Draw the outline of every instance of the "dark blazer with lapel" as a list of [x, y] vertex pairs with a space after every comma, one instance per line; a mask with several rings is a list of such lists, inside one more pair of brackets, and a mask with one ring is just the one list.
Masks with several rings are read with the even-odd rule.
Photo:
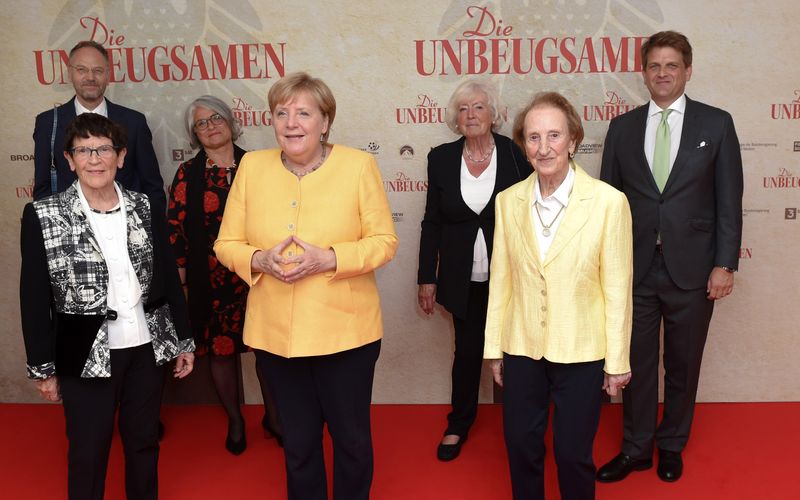
[[428, 155], [428, 187], [425, 214], [421, 226], [421, 235], [419, 257], [418, 284], [437, 283], [436, 300], [455, 316], [462, 318], [466, 316], [473, 257], [474, 242], [479, 228], [483, 229], [490, 260], [492, 252], [495, 216], [494, 204], [496, 195], [512, 185], [527, 178], [532, 173], [532, 168], [519, 148], [507, 137], [493, 133], [497, 151], [497, 170], [494, 190], [487, 205], [480, 214], [474, 213], [465, 203], [461, 194], [460, 175], [464, 138], [433, 148]]
[[[127, 152], [122, 169], [117, 170], [116, 180], [127, 189], [147, 194], [162, 207], [167, 207], [163, 180], [160, 173], [159, 166], [152, 144], [152, 134], [142, 113], [113, 103], [106, 98], [109, 119], [125, 128], [128, 136], [127, 145]], [[33, 137], [35, 145], [34, 176], [34, 201], [51, 195], [50, 165], [51, 139], [53, 124], [53, 109], [49, 109], [36, 117]], [[58, 179], [57, 192], [65, 191], [76, 178], [63, 155], [66, 127], [76, 116], [74, 98], [57, 108], [58, 116], [53, 155]]]
[[712, 268], [718, 266], [737, 268], [741, 242], [743, 177], [740, 147], [731, 115], [724, 111], [687, 98], [679, 150], [663, 192], [659, 192], [644, 153], [644, 142], [648, 105], [641, 106], [612, 120], [606, 137], [601, 168], [601, 179], [627, 194], [632, 213], [634, 242], [634, 285], [639, 283], [648, 271], [656, 251], [656, 238], [660, 231], [665, 264], [671, 277], [681, 289], [696, 289], [705, 287]]

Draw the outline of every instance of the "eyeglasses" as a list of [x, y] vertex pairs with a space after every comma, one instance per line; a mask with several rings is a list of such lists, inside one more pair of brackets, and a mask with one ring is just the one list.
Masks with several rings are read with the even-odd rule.
[[82, 66], [73, 66], [69, 66], [74, 69], [76, 73], [82, 77], [87, 75], [90, 73], [95, 77], [102, 77], [107, 71], [107, 69], [101, 67], [89, 68]]
[[111, 158], [118, 150], [118, 148], [112, 145], [102, 145], [95, 148], [81, 146], [72, 148], [68, 150], [74, 159], [86, 161], [91, 158], [92, 153], [96, 153], [99, 158], [106, 159]]
[[194, 128], [197, 130], [205, 130], [208, 126], [209, 123], [213, 123], [214, 125], [218, 125], [225, 121], [224, 117], [218, 113], [215, 113], [207, 118], [198, 120], [194, 122]]

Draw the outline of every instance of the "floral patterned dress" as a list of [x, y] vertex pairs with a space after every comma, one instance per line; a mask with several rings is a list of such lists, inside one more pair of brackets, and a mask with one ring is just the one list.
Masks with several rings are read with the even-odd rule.
[[[192, 325], [198, 354], [204, 354], [209, 351], [215, 355], [229, 355], [249, 350], [243, 343], [242, 336], [248, 287], [238, 276], [219, 263], [213, 250], [213, 245], [218, 234], [231, 184], [233, 172], [213, 164], [209, 161], [204, 165], [195, 165], [197, 157], [180, 165], [171, 188], [168, 210], [168, 222], [170, 230], [170, 240], [178, 267], [186, 268], [188, 252], [197, 251], [206, 252], [207, 256], [211, 298], [211, 313], [208, 323], [202, 326]], [[203, 209], [208, 237], [205, 248], [200, 249], [190, 248], [184, 224], [187, 214], [187, 184], [186, 177], [187, 169], [204, 168], [205, 185]], [[188, 298], [191, 304], [191, 293]]]

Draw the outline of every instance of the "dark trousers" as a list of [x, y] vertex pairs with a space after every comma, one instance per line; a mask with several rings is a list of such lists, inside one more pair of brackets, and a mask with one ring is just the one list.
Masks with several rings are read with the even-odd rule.
[[152, 345], [150, 343], [137, 347], [111, 350], [111, 378], [83, 378], [71, 376], [59, 377], [69, 443], [68, 458], [68, 498], [75, 500], [102, 500], [116, 411], [119, 407], [119, 429], [124, 449], [126, 495], [128, 499], [156, 499], [158, 495], [157, 465], [159, 453], [158, 425], [165, 366], [156, 366]]
[[563, 364], [504, 353], [503, 360], [504, 403], [503, 408], [504, 433], [509, 461], [513, 498], [517, 500], [544, 499], [544, 462], [545, 452], [544, 437], [548, 421], [550, 400], [554, 401], [553, 430], [554, 454], [557, 466], [561, 498], [567, 500], [594, 500], [595, 488], [595, 468], [592, 457], [592, 446], [599, 422], [603, 377], [603, 360], [580, 363]]
[[453, 316], [455, 335], [455, 350], [452, 371], [452, 389], [451, 400], [452, 410], [448, 415], [448, 426], [445, 433], [466, 436], [476, 417], [478, 405], [480, 378], [483, 360], [484, 338], [488, 300], [489, 282], [470, 282], [470, 291], [466, 318], [460, 318]]
[[[679, 452], [686, 446], [693, 417], [703, 351], [715, 302], [706, 299], [706, 289], [686, 290], [678, 288], [670, 277], [660, 254], [656, 254], [650, 270], [640, 283], [634, 287], [634, 311], [630, 361], [633, 377], [623, 393], [624, 413], [624, 435], [622, 452], [636, 458], [648, 458], [652, 456], [654, 438], [658, 447], [665, 450]], [[662, 317], [664, 324], [664, 336], [663, 357], [665, 372], [664, 399], [664, 411], [661, 423], [657, 427], [660, 332]]]
[[334, 498], [341, 500], [353, 500], [368, 499], [373, 475], [373, 456], [370, 421], [370, 408], [375, 364], [378, 358], [381, 342], [377, 341], [361, 347], [329, 355], [293, 358], [285, 358], [256, 349], [256, 355], [268, 382], [282, 423], [288, 494], [290, 500], [319, 500], [328, 498], [322, 440], [323, 424], [327, 423], [334, 449], [333, 484]]

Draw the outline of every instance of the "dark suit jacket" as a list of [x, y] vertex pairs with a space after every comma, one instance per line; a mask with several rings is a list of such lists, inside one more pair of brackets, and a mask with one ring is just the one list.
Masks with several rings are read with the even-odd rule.
[[648, 105], [642, 106], [612, 120], [606, 137], [601, 170], [601, 179], [627, 194], [632, 213], [634, 244], [634, 286], [641, 281], [649, 269], [656, 250], [656, 238], [660, 231], [665, 264], [672, 279], [681, 289], [696, 289], [705, 287], [713, 266], [737, 268], [741, 242], [743, 177], [740, 147], [731, 115], [724, 111], [687, 98], [679, 150], [663, 192], [659, 192], [645, 156], [644, 143]]
[[461, 166], [464, 138], [432, 148], [428, 156], [428, 188], [425, 214], [421, 226], [421, 235], [419, 257], [418, 284], [437, 283], [436, 300], [456, 317], [466, 317], [473, 257], [474, 242], [479, 228], [483, 229], [490, 260], [492, 252], [495, 216], [494, 204], [496, 195], [512, 185], [527, 178], [532, 172], [532, 168], [519, 148], [507, 137], [493, 133], [497, 151], [497, 172], [494, 190], [487, 205], [480, 214], [475, 214], [462, 199], [460, 182]]
[[[167, 207], [163, 180], [160, 173], [158, 162], [152, 144], [152, 134], [142, 113], [113, 103], [106, 98], [109, 119], [125, 128], [128, 136], [127, 151], [123, 167], [116, 173], [116, 180], [127, 189], [147, 194], [154, 202], [158, 202], [162, 208]], [[33, 199], [38, 200], [51, 194], [50, 166], [51, 140], [53, 125], [53, 109], [49, 109], [36, 117], [33, 137], [35, 145], [35, 166]], [[58, 177], [57, 192], [65, 191], [76, 178], [63, 155], [66, 127], [76, 116], [74, 98], [58, 107], [58, 119], [53, 153]]]

